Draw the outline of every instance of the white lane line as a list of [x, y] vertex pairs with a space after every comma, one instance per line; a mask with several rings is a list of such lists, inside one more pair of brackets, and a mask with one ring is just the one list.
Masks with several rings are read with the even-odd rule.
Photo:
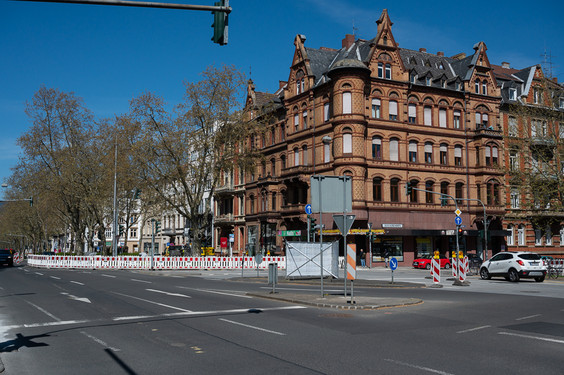
[[425, 371], [438, 374], [445, 375], [453, 375], [453, 374], [443, 371], [417, 365], [411, 364], [404, 362], [391, 359], [384, 359], [385, 361], [408, 367], [414, 368]]
[[35, 272], [35, 274], [43, 276], [43, 273]]
[[86, 285], [82, 283], [81, 282], [73, 281], [72, 280], [69, 282], [79, 285]]
[[61, 320], [57, 317], [50, 313], [44, 309], [38, 306], [31, 302], [27, 301], [24, 302], [26, 302], [37, 309], [53, 319], [60, 322]]
[[153, 304], [172, 309], [177, 310], [184, 312], [191, 312], [191, 310], [188, 310], [173, 306], [164, 304], [133, 296], [120, 293], [116, 292], [111, 292], [113, 293], [122, 296], [134, 299]]
[[[319, 288], [315, 289], [316, 288], [294, 288], [278, 287], [277, 285], [276, 289], [279, 290], [286, 290], [305, 291], [319, 291]], [[341, 289], [337, 289], [333, 290], [329, 289], [324, 289], [324, 291], [331, 292], [335, 292], [344, 291]], [[259, 287], [262, 289], [267, 289], [271, 290], [273, 288], [271, 287]]]
[[484, 325], [486, 326], [482, 326], [473, 328], [455, 332], [459, 334], [471, 332], [487, 328], [492, 327], [489, 325]]
[[69, 321], [48, 322], [46, 323], [35, 323], [18, 325], [4, 326], [5, 330], [12, 329], [30, 328], [47, 327], [69, 325], [87, 323], [93, 322], [90, 320], [71, 320]]
[[526, 335], [513, 333], [505, 332], [498, 332], [498, 334], [502, 335], [513, 336], [523, 338], [535, 339], [538, 340], [550, 342], [564, 344], [564, 340], [560, 340], [542, 337], [536, 336]]
[[153, 282], [143, 280], [135, 279], [131, 279], [131, 281], [146, 283], [151, 283]]
[[233, 324], [261, 331], [278, 335], [284, 336], [287, 334], [279, 332], [266, 329], [250, 325], [245, 324], [222, 318], [219, 318], [219, 320]]
[[176, 293], [174, 293], [163, 291], [151, 289], [146, 289], [147, 291], [164, 294], [166, 295], [173, 296], [188, 298], [192, 298], [192, 297], [187, 295]]
[[97, 338], [83, 331], [80, 331], [80, 333], [91, 339], [95, 342], [105, 347], [106, 348], [111, 350], [115, 352], [119, 352], [120, 350], [120, 349], [109, 346], [109, 345], [100, 339]]
[[55, 279], [60, 280], [61, 278], [55, 276], [51, 276], [49, 277]]
[[61, 292], [62, 295], [66, 295], [67, 296], [71, 299], [78, 301], [89, 303], [91, 303], [91, 302], [88, 298], [84, 297], [77, 297], [68, 293], [64, 292]]
[[112, 278], [116, 278], [117, 277], [113, 275], [101, 274], [101, 276]]
[[527, 316], [514, 319], [518, 321], [520, 320], [524, 320], [536, 317], [541, 316], [541, 314], [537, 314], [535, 315]]
[[178, 286], [176, 287], [183, 289], [187, 289], [202, 292], [214, 294], [224, 295], [242, 298], [252, 299], [254, 297], [244, 295], [218, 291], [212, 290], [203, 289], [191, 288], [182, 286]]

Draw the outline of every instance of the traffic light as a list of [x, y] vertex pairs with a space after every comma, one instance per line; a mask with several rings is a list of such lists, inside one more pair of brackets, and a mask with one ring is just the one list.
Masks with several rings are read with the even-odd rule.
[[457, 238], [459, 242], [463, 239], [463, 229], [459, 226], [457, 226], [457, 233], [456, 231]]
[[410, 182], [407, 182], [406, 185], [406, 196], [410, 196], [412, 192], [412, 188]]
[[135, 188], [134, 193], [134, 199], [139, 199], [140, 197], [141, 190], [137, 188]]
[[160, 233], [161, 229], [161, 222], [157, 220], [156, 222], [155, 220], [155, 232], [156, 234]]
[[33, 207], [33, 197], [30, 197], [29, 199], [30, 207]]
[[448, 200], [446, 196], [442, 195], [441, 198], [441, 206], [444, 207], [448, 205]]
[[[211, 12], [214, 17], [214, 23], [211, 25], [214, 29], [213, 37], [210, 39], [215, 43], [222, 45], [226, 45], [228, 41], [228, 14], [227, 12], [215, 10]], [[229, 7], [229, 0], [222, 0], [213, 4], [216, 6]]]
[[120, 237], [123, 236], [124, 232], [124, 227], [123, 225], [119, 225], [119, 235]]
[[310, 222], [310, 235], [315, 235], [316, 231], [316, 219], [310, 216], [309, 218]]

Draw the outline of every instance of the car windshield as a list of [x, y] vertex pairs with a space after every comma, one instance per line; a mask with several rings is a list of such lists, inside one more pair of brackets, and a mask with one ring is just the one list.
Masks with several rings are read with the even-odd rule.
[[7, 249], [0, 249], [0, 253], [3, 254], [11, 254], [11, 251]]
[[538, 254], [532, 253], [528, 254], [520, 254], [518, 257], [522, 259], [529, 260], [541, 260], [541, 258]]

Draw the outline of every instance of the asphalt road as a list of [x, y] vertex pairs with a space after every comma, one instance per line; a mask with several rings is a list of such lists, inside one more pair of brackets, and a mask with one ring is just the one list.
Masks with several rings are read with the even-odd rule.
[[[47, 270], [28, 267], [4, 268], [0, 269], [0, 357], [5, 367], [5, 374], [341, 374], [486, 374], [495, 373], [528, 374], [533, 373], [564, 374], [564, 283], [537, 283], [526, 281], [514, 284], [499, 280], [486, 281], [474, 279], [471, 287], [417, 288], [385, 288], [355, 287], [355, 295], [386, 298], [421, 298], [424, 302], [418, 305], [375, 310], [342, 311], [251, 297], [245, 294], [263, 292], [269, 288], [262, 282], [229, 281], [230, 272], [162, 272]], [[279, 285], [278, 293], [316, 293], [316, 286], [295, 283]], [[329, 284], [326, 293], [339, 293], [340, 289]]]

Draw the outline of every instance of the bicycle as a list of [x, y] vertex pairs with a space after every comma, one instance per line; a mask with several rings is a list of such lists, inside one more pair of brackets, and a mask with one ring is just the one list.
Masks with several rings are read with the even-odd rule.
[[553, 266], [549, 265], [547, 271], [547, 275], [549, 279], [556, 279], [560, 276], [561, 270]]

